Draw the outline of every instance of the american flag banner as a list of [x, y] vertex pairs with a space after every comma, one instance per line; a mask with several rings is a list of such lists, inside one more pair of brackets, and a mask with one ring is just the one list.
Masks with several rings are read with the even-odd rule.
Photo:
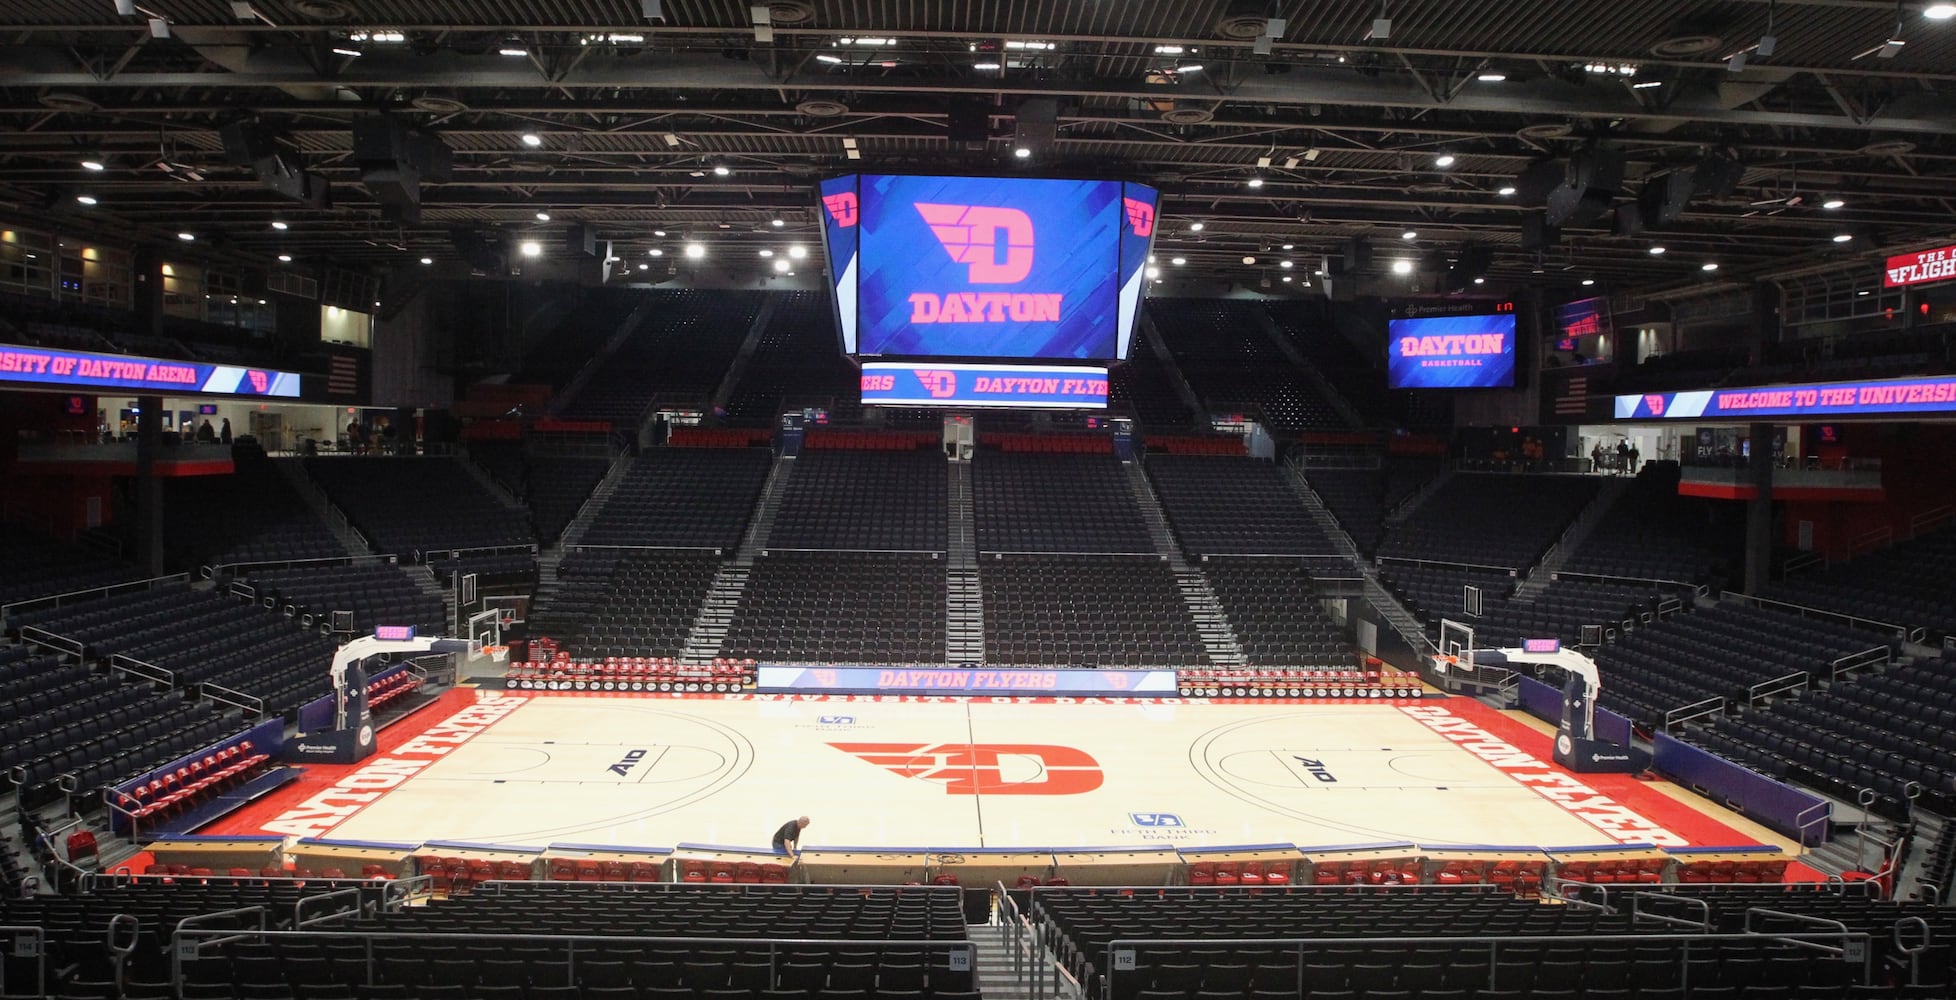
[[359, 391], [359, 359], [353, 355], [330, 355], [326, 387], [328, 395], [337, 396], [357, 396]]

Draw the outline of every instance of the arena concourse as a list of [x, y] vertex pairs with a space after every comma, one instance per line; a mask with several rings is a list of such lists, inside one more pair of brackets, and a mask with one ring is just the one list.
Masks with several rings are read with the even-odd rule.
[[0, 1], [0, 997], [244, 1000], [1760, 1000], [1946, 997], [1956, 990], [1956, 584], [1956, 239], [1944, 190], [1956, 155], [1956, 4], [1851, 0], [1322, 4], [1269, 0], [915, 4], [634, 0]]

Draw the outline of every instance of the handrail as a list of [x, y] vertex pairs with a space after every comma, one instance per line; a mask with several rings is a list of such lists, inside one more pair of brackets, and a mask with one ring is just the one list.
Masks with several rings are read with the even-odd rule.
[[1812, 828], [1831, 821], [1831, 800], [1823, 799], [1796, 814], [1794, 824], [1799, 834], [1799, 843], [1804, 854], [1809, 842], [1808, 831]]
[[120, 653], [112, 653], [107, 664], [110, 669], [130, 674], [144, 679], [163, 684], [170, 689], [177, 688], [175, 671]]
[[[1909, 957], [1910, 973], [1909, 986], [1920, 985], [1920, 956], [1930, 948], [1933, 942], [1933, 932], [1928, 922], [1919, 916], [1912, 915], [1897, 919], [1891, 931], [1893, 944], [1898, 952]], [[1912, 926], [1920, 928], [1921, 940], [1919, 945], [1911, 945], [1904, 941], [1902, 934], [1904, 926]]]
[[265, 714], [263, 699], [243, 692], [210, 682], [205, 682], [199, 686], [202, 696], [216, 702], [237, 707], [259, 718], [263, 718]]
[[213, 936], [212, 944], [221, 944], [243, 939], [249, 929], [235, 928], [213, 928], [207, 932], [199, 929], [203, 923], [226, 917], [257, 916], [258, 932], [262, 934], [268, 925], [268, 912], [263, 905], [229, 909], [186, 917], [178, 921], [171, 934], [171, 981], [178, 984], [184, 981], [183, 961], [186, 957], [195, 958], [200, 954], [196, 942], [182, 940], [186, 934], [194, 935], [209, 934]]
[[[1692, 896], [1642, 891], [1630, 893], [1631, 903], [1630, 913], [1633, 923], [1646, 918], [1664, 923], [1698, 928], [1708, 933], [1713, 930], [1712, 914], [1708, 903], [1702, 899]], [[1647, 912], [1641, 909], [1637, 902], [1642, 899], [1676, 900], [1695, 905], [1704, 914], [1700, 921], [1692, 921], [1681, 917]]]
[[1836, 680], [1846, 673], [1859, 668], [1886, 662], [1890, 659], [1890, 652], [1886, 646], [1875, 646], [1858, 652], [1845, 655], [1830, 662], [1831, 675]]
[[1667, 730], [1696, 719], [1724, 712], [1727, 704], [1725, 698], [1718, 696], [1698, 702], [1676, 707], [1665, 712], [1664, 727]]
[[24, 994], [7, 990], [5, 981], [0, 979], [0, 997], [13, 998], [44, 997], [50, 994], [46, 971], [47, 954], [46, 941], [47, 932], [44, 927], [20, 924], [0, 924], [0, 936], [9, 940], [10, 944], [7, 957], [11, 959], [32, 959], [35, 971], [32, 989]]
[[6, 622], [23, 610], [37, 610], [42, 606], [59, 607], [73, 599], [92, 599], [139, 588], [147, 590], [154, 589], [160, 584], [189, 581], [189, 573], [178, 573], [131, 581], [17, 601], [0, 605], [0, 622]]
[[[119, 912], [111, 916], [105, 930], [105, 947], [114, 958], [115, 974], [112, 981], [121, 982], [128, 959], [140, 942], [141, 923], [133, 914]], [[118, 928], [126, 928], [127, 936], [124, 943], [118, 943]]]
[[1810, 683], [1809, 675], [1803, 671], [1798, 671], [1748, 686], [1748, 704], [1755, 706], [1764, 698], [1789, 692], [1806, 690]]
[[1687, 581], [1658, 578], [1638, 577], [1565, 570], [1557, 570], [1553, 575], [1554, 579], [1576, 578], [1635, 584], [1654, 584], [1691, 591], [1700, 596], [1709, 596], [1709, 585], [1692, 583]]
[[393, 912], [406, 905], [410, 899], [422, 896], [432, 896], [434, 879], [433, 875], [419, 875], [390, 880], [383, 885], [379, 906], [383, 912]]
[[[349, 915], [360, 915], [363, 908], [361, 904], [365, 890], [358, 885], [321, 894], [302, 897], [294, 902], [292, 925], [294, 929], [304, 928], [343, 918]], [[304, 914], [307, 906], [320, 900], [341, 899], [351, 895], [355, 904], [351, 909], [336, 909], [318, 917], [307, 919]]]
[[1730, 600], [1763, 608], [1768, 607], [1793, 611], [1801, 617], [1811, 616], [1838, 620], [1856, 628], [1866, 628], [1893, 633], [1899, 638], [1906, 638], [1908, 630], [1903, 625], [1860, 617], [1800, 604], [1755, 596], [1723, 589], [1718, 597], [1720, 603]]
[[22, 626], [18, 633], [23, 642], [48, 648], [57, 652], [75, 656], [82, 659], [86, 659], [86, 645], [79, 640], [54, 633], [38, 626]]
[[[1834, 928], [1844, 935], [1856, 934], [1840, 921], [1807, 914], [1802, 914], [1762, 907], [1750, 907], [1745, 911], [1743, 929], [1748, 934], [1765, 933], [1754, 928], [1754, 916], [1767, 916]], [[1796, 945], [1831, 952], [1839, 949], [1845, 960], [1847, 954], [1844, 948], [1837, 949], [1802, 940], [1791, 940]], [[1849, 938], [1843, 936], [1843, 947]], [[1864, 939], [1871, 937], [1861, 933]]]
[[1911, 518], [1909, 531], [1912, 538], [1945, 522], [1956, 518], [1956, 505], [1942, 505], [1920, 513]]

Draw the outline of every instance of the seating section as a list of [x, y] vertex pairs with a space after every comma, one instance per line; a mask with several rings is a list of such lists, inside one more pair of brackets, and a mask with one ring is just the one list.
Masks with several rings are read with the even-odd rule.
[[1386, 374], [1378, 358], [1363, 354], [1354, 342], [1335, 329], [1323, 300], [1289, 300], [1271, 299], [1262, 304], [1277, 329], [1295, 346], [1298, 351], [1353, 408], [1373, 426], [1383, 425], [1394, 418], [1392, 398], [1387, 388]]
[[1306, 481], [1363, 554], [1370, 556], [1375, 554], [1385, 529], [1385, 475], [1381, 469], [1353, 468], [1313, 468], [1305, 469]]
[[1831, 677], [1833, 660], [1882, 646], [1875, 635], [1788, 614], [1727, 603], [1637, 629], [1600, 649], [1595, 657], [1603, 683], [1598, 703], [1643, 724], [1663, 723], [1666, 711], [1716, 698], [1743, 705], [1748, 701], [1748, 688], [1799, 673], [1823, 682]]
[[1181, 372], [1211, 414], [1242, 413], [1257, 416], [1271, 431], [1290, 432], [1351, 429], [1342, 415], [1306, 380], [1267, 332], [1268, 318], [1257, 303], [1246, 300], [1198, 300], [1151, 297], [1148, 301], [1148, 311]]
[[523, 512], [494, 497], [454, 459], [426, 457], [404, 457], [379, 460], [340, 458], [315, 458], [306, 460], [307, 472], [378, 551], [409, 556], [437, 550], [533, 544], [536, 540]]
[[331, 531], [256, 445], [242, 442], [231, 447], [235, 471], [229, 475], [167, 478], [163, 480], [166, 556], [173, 566], [192, 567], [199, 565], [338, 558], [347, 555]]
[[376, 625], [415, 625], [425, 634], [447, 634], [445, 603], [440, 596], [417, 585], [409, 574], [418, 571], [379, 561], [354, 564], [250, 571], [241, 578], [256, 589], [259, 603], [292, 617], [310, 614], [326, 618], [334, 611], [352, 611], [354, 632], [368, 635]]
[[711, 397], [742, 345], [762, 302], [762, 293], [688, 290], [654, 290], [639, 325], [558, 413], [568, 419], [609, 420], [619, 429], [632, 429], [656, 397], [663, 394], [685, 400], [689, 406], [702, 407]]
[[[1442, 617], [1465, 623], [1474, 629], [1477, 647], [1518, 647], [1522, 638], [1558, 638], [1571, 647], [1581, 642], [1583, 625], [1603, 626], [1606, 639], [1653, 620], [1661, 604], [1673, 594], [1652, 586], [1565, 579], [1553, 581], [1530, 597], [1515, 597], [1516, 579], [1499, 572], [1441, 566], [1388, 563], [1381, 568], [1381, 577], [1428, 627], [1428, 634], [1437, 639]], [[1477, 616], [1467, 615], [1462, 604], [1466, 584], [1482, 588], [1482, 612]]]
[[618, 481], [617, 487], [582, 539], [586, 545], [716, 548], [731, 552], [738, 544], [770, 468], [772, 455], [764, 449], [657, 448], [640, 455]]
[[1921, 627], [1944, 636], [1956, 635], [1956, 600], [1952, 600], [1949, 567], [1956, 559], [1956, 523], [1911, 541], [1899, 544], [1822, 571], [1793, 576], [1767, 590], [1765, 597], [1914, 628]]
[[1169, 370], [1146, 344], [1136, 344], [1128, 360], [1114, 366], [1109, 373], [1109, 405], [1117, 410], [1124, 407], [1131, 411], [1143, 427], [1152, 430], [1185, 430], [1194, 422], [1195, 414], [1177, 391]]
[[1598, 492], [1602, 480], [1592, 476], [1538, 476], [1463, 472], [1452, 477], [1386, 536], [1378, 551], [1380, 557], [1526, 569], [1539, 559]]
[[1121, 465], [1111, 454], [1049, 454], [980, 450], [971, 468], [977, 546], [983, 552], [1077, 552], [1152, 553], [1153, 544]]
[[1250, 665], [1324, 669], [1349, 668], [1355, 663], [1354, 646], [1338, 623], [1324, 609], [1307, 567], [1297, 560], [1216, 557], [1202, 562], [1201, 571], [1208, 579]]
[[647, 657], [676, 656], [683, 651], [689, 633], [721, 562], [711, 551], [592, 549], [567, 555], [558, 569], [561, 583], [548, 607], [539, 609], [528, 624], [531, 636], [549, 636], [585, 657]]
[[0, 771], [39, 762], [47, 765], [40, 779], [70, 770], [52, 757], [65, 752], [75, 764], [75, 751], [102, 738], [109, 731], [148, 718], [167, 717], [181, 707], [181, 698], [159, 694], [148, 684], [129, 683], [78, 664], [63, 664], [56, 656], [32, 654], [26, 646], [0, 646], [0, 732]]
[[1499, 614], [1514, 592], [1518, 579], [1511, 574], [1498, 570], [1424, 564], [1386, 563], [1379, 567], [1379, 580], [1426, 625], [1430, 635], [1437, 635], [1440, 621], [1445, 618], [1479, 625], [1465, 614], [1464, 588], [1471, 585], [1480, 588], [1483, 615]]
[[136, 568], [95, 552], [58, 541], [20, 525], [0, 524], [0, 565], [6, 568], [0, 575], [0, 604], [91, 589], [142, 579], [145, 575]]
[[1645, 462], [1628, 489], [1597, 522], [1588, 537], [1577, 547], [1563, 567], [1568, 572], [1620, 577], [1700, 583], [1731, 575], [1730, 540], [1742, 537], [1741, 525], [1726, 523], [1735, 512], [1732, 505], [1677, 495], [1681, 471], [1675, 462]]
[[979, 561], [984, 603], [985, 658], [991, 663], [1111, 667], [1208, 666], [1207, 650], [1191, 618], [1173, 572], [1166, 562], [1155, 556], [987, 556]]
[[1910, 781], [1922, 786], [1921, 805], [1946, 814], [1956, 802], [1956, 663], [1936, 660], [1900, 667], [1782, 700], [1735, 718], [1716, 720], [1711, 729], [1690, 731], [1686, 739], [1764, 774], [1808, 784], [1844, 801], [1855, 801], [1861, 788], [1877, 791], [1880, 810], [1893, 818], [1904, 815], [1905, 788]]
[[948, 539], [948, 489], [946, 463], [941, 450], [914, 447], [898, 451], [810, 449], [795, 459], [778, 514], [768, 538], [769, 548], [901, 551], [944, 551]]
[[561, 389], [588, 363], [638, 306], [651, 296], [635, 290], [609, 289], [584, 289], [584, 300], [576, 305], [546, 334], [538, 338], [525, 356], [512, 381], [523, 384], [547, 384]]
[[267, 713], [284, 713], [331, 690], [326, 669], [335, 646], [326, 638], [300, 629], [279, 616], [224, 594], [175, 586], [92, 601], [28, 616], [22, 621], [86, 643], [91, 657], [120, 653], [171, 672], [176, 688], [194, 692], [199, 685], [213, 684], [262, 699]]
[[1145, 464], [1166, 514], [1184, 549], [1191, 554], [1242, 554], [1338, 557], [1337, 549], [1307, 513], [1301, 500], [1272, 462], [1259, 459], [1205, 456], [1155, 455]]
[[946, 574], [941, 556], [910, 552], [818, 552], [772, 551], [755, 560], [750, 578], [721, 647], [722, 656], [779, 662], [944, 663], [946, 642]]
[[842, 354], [831, 304], [825, 295], [815, 292], [797, 291], [767, 295], [772, 311], [725, 407], [727, 422], [741, 426], [770, 427], [778, 415], [790, 406], [799, 409], [818, 404], [828, 406], [833, 416], [852, 416], [860, 410], [859, 370]]

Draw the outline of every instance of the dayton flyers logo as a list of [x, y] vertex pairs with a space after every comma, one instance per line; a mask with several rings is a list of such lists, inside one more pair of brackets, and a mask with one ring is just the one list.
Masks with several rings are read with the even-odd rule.
[[270, 382], [268, 373], [258, 370], [247, 370], [246, 374], [254, 392], [262, 394], [269, 390]]
[[1123, 198], [1126, 215], [1135, 236], [1145, 238], [1151, 236], [1155, 223], [1155, 207], [1147, 202], [1131, 198]]
[[[914, 206], [953, 260], [970, 265], [969, 280], [975, 284], [1010, 284], [1022, 281], [1031, 273], [1035, 251], [1035, 231], [1030, 217], [1017, 209], [993, 207], [938, 204], [917, 202]], [[1004, 248], [1004, 262], [997, 260], [1001, 242]]]
[[1644, 399], [1651, 416], [1662, 416], [1665, 410], [1666, 398], [1665, 394], [1647, 394]]
[[[944, 783], [947, 795], [1072, 795], [1094, 791], [1102, 786], [1105, 777], [1096, 760], [1084, 751], [1063, 746], [1024, 744], [829, 743], [833, 747], [903, 777]], [[1026, 780], [1007, 780], [1001, 769], [1001, 758], [1012, 758], [1016, 770], [1024, 770], [1032, 776]]]
[[915, 376], [932, 397], [941, 399], [955, 396], [957, 389], [957, 376], [955, 372], [947, 370], [916, 369]]
[[851, 191], [838, 194], [824, 196], [822, 201], [839, 228], [848, 228], [856, 225], [859, 217], [859, 204], [857, 195]]

